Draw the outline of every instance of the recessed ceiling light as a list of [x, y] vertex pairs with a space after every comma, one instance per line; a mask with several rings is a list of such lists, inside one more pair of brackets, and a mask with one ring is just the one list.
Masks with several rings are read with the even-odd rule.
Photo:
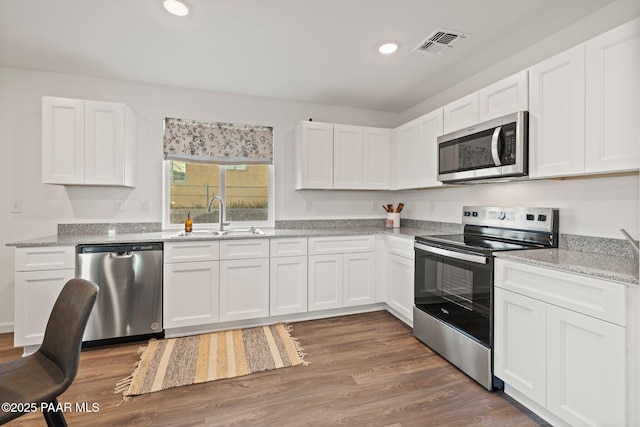
[[390, 54], [395, 52], [398, 48], [398, 44], [390, 42], [391, 43], [385, 43], [381, 45], [378, 49], [380, 53], [385, 54]]
[[187, 3], [181, 0], [164, 0], [163, 4], [165, 9], [170, 13], [177, 16], [186, 16], [189, 12], [189, 8]]

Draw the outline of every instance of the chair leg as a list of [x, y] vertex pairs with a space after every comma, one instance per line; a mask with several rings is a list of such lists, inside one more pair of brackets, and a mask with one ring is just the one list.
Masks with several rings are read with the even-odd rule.
[[[44, 411], [43, 415], [46, 421], [48, 427], [67, 427], [67, 424], [62, 412], [63, 411]], [[59, 405], [57, 399], [54, 398], [49, 404], [54, 407], [58, 407]]]

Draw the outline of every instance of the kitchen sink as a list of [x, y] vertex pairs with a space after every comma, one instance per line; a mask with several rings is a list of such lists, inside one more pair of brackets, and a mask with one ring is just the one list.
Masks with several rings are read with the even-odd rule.
[[265, 234], [262, 230], [257, 228], [252, 227], [250, 228], [244, 228], [224, 230], [195, 230], [189, 233], [181, 231], [172, 235], [171, 234], [171, 238], [186, 237], [211, 236], [224, 236], [263, 235]]

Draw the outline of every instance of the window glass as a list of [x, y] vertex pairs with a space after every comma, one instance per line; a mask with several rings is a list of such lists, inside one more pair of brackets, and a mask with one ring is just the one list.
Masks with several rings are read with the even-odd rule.
[[213, 204], [211, 213], [207, 212], [209, 201], [213, 196], [220, 195], [225, 202], [225, 216], [227, 222], [232, 222], [232, 226], [247, 224], [256, 225], [271, 225], [270, 210], [270, 178], [272, 166], [266, 165], [219, 165], [172, 161], [168, 161], [169, 165], [168, 196], [165, 217], [165, 225], [172, 226], [183, 224], [188, 212], [190, 212], [195, 228], [213, 224], [218, 225], [219, 205], [217, 201]]

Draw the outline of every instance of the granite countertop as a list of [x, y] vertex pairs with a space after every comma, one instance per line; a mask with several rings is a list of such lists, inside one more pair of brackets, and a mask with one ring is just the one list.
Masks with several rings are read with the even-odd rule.
[[297, 229], [284, 229], [262, 228], [263, 234], [252, 234], [246, 233], [217, 236], [205, 233], [201, 234], [195, 233], [191, 235], [175, 237], [177, 230], [167, 231], [129, 233], [117, 233], [113, 236], [109, 236], [105, 233], [93, 234], [64, 234], [54, 235], [11, 243], [7, 243], [7, 246], [23, 247], [54, 246], [74, 246], [80, 244], [117, 244], [147, 242], [179, 242], [199, 240], [224, 240], [247, 239], [282, 238], [309, 237], [323, 237], [356, 235], [377, 234], [381, 233], [414, 239], [416, 235], [427, 234], [445, 234], [445, 231], [408, 227], [404, 227], [389, 229], [382, 227], [351, 227], [349, 228]]
[[497, 258], [522, 262], [543, 267], [572, 272], [635, 285], [639, 285], [639, 270], [638, 259], [564, 249], [533, 249], [529, 250], [497, 252]]

